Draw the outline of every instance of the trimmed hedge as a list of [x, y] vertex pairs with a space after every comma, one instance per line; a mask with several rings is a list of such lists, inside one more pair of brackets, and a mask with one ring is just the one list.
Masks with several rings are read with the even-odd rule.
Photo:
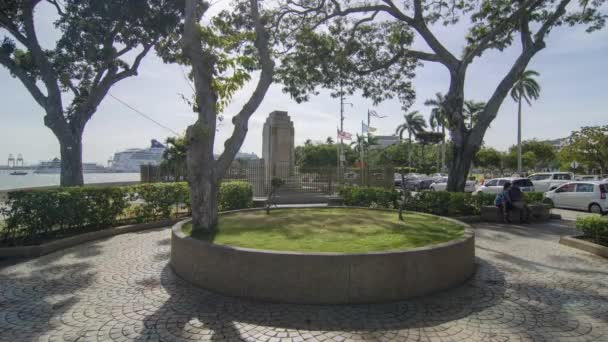
[[[494, 205], [494, 200], [496, 195], [483, 193], [475, 194], [467, 193], [423, 191], [414, 194], [407, 192], [405, 197], [404, 210], [422, 212], [442, 216], [466, 216], [479, 215], [482, 206]], [[362, 187], [346, 187], [341, 189], [339, 193], [347, 206], [361, 206], [366, 207], [375, 206], [389, 208], [397, 208], [399, 204], [400, 198], [399, 191], [380, 188]], [[543, 193], [524, 193], [524, 197], [527, 203], [538, 203], [542, 201]]]
[[237, 181], [224, 183], [220, 186], [219, 202], [219, 210], [222, 211], [234, 210], [253, 207], [253, 189], [250, 183]]
[[[0, 227], [0, 245], [15, 245], [34, 244], [47, 239], [62, 237], [123, 224], [152, 222], [161, 219], [167, 219], [190, 213], [190, 195], [187, 183], [154, 183], [131, 186], [97, 187], [76, 187], [8, 192], [8, 200], [2, 212], [6, 219], [4, 227]], [[219, 210], [232, 210], [252, 207], [252, 186], [245, 182], [225, 182], [220, 185]]]
[[399, 192], [393, 189], [388, 189], [377, 187], [354, 187], [344, 187], [339, 190], [339, 196], [343, 198], [344, 204], [348, 206], [371, 207], [395, 208], [398, 206]]
[[578, 217], [576, 221], [576, 227], [582, 231], [586, 237], [590, 238], [596, 243], [608, 246], [608, 218], [599, 216], [589, 216], [587, 217]]

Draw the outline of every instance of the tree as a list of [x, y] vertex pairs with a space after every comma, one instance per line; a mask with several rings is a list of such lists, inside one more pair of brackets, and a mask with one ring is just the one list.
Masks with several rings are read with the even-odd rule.
[[608, 173], [608, 125], [603, 126], [599, 126], [583, 127], [579, 130], [574, 132], [570, 135], [568, 144], [562, 148], [563, 155], [562, 158], [566, 160], [568, 164], [575, 161], [590, 168], [600, 169], [600, 173]]
[[163, 152], [161, 166], [166, 167], [174, 171], [175, 178], [176, 180], [180, 179], [180, 173], [185, 170], [186, 162], [186, 157], [187, 149], [185, 136], [178, 136], [176, 137], [168, 137], [165, 142], [165, 149]]
[[334, 144], [334, 141], [332, 137], [327, 137], [326, 141], [325, 143], [330, 145]]
[[[274, 62], [271, 57], [267, 28], [268, 18], [259, 13], [258, 0], [252, 0], [237, 3], [230, 11], [224, 11], [202, 24], [201, 20], [210, 8], [210, 3], [193, 0], [185, 0], [185, 15], [183, 35], [177, 35], [167, 42], [165, 60], [186, 64], [192, 67], [190, 75], [194, 82], [194, 110], [197, 114], [197, 121], [186, 129], [188, 179], [191, 197], [193, 230], [212, 232], [216, 229], [218, 221], [218, 196], [219, 186], [227, 170], [241, 147], [247, 132], [249, 119], [261, 103], [272, 81], [274, 70]], [[218, 158], [214, 158], [214, 147], [218, 115], [229, 101], [236, 90], [241, 88], [250, 78], [250, 73], [256, 69], [260, 69], [260, 74], [252, 94], [232, 120], [234, 127], [230, 137], [224, 142], [224, 149]]]
[[[423, 116], [417, 111], [413, 111], [408, 113], [404, 114], [404, 122], [397, 127], [396, 132], [399, 136], [400, 141], [404, 140], [403, 139], [403, 133], [406, 132], [408, 133], [408, 142], [411, 146], [413, 136], [415, 137], [417, 133], [421, 132], [427, 126]], [[411, 150], [408, 157], [409, 161], [409, 166], [411, 166], [412, 158]]]
[[435, 93], [435, 99], [428, 99], [423, 103], [427, 106], [432, 106], [430, 120], [434, 121], [439, 128], [444, 136], [441, 147], [441, 170], [446, 170], [446, 146], [445, 142], [446, 128], [447, 123], [446, 116], [443, 110], [443, 103], [445, 99], [441, 92]]
[[[556, 150], [554, 146], [550, 144], [545, 142], [541, 142], [537, 140], [529, 140], [521, 143], [522, 156], [528, 152], [534, 152], [535, 159], [530, 165], [530, 161], [528, 161], [527, 167], [535, 169], [546, 169], [551, 167], [555, 165], [556, 157]], [[514, 154], [517, 156], [519, 149], [519, 145], [514, 146], [510, 147], [509, 152]], [[514, 168], [518, 166], [517, 163]], [[525, 161], [523, 164], [526, 165]]]
[[[295, 147], [296, 164], [305, 172], [310, 169], [327, 168], [335, 168], [337, 165], [339, 144], [311, 144], [307, 145], [303, 145]], [[348, 145], [343, 146], [347, 164], [352, 165], [357, 158], [356, 154], [352, 151]]]
[[[17, 1], [3, 1], [0, 7], [0, 28], [9, 34], [0, 41], [0, 64], [24, 85], [34, 99], [44, 110], [44, 123], [58, 139], [60, 147], [61, 163], [60, 185], [65, 186], [83, 185], [82, 158], [82, 137], [85, 127], [113, 85], [136, 74], [141, 61], [162, 37], [175, 29], [179, 19], [178, 10], [173, 3], [161, 0], [123, 1], [66, 0], [62, 2], [54, 0]], [[52, 49], [46, 49], [38, 39], [34, 12], [44, 3], [52, 5], [59, 17], [54, 23], [61, 35]]]
[[517, 171], [521, 173], [522, 163], [522, 146], [521, 142], [522, 122], [522, 98], [525, 99], [529, 106], [531, 104], [531, 100], [536, 100], [540, 95], [540, 86], [534, 77], [539, 76], [539, 73], [533, 70], [527, 70], [520, 73], [511, 91], [511, 98], [518, 103], [518, 136], [517, 140], [518, 152], [517, 150], [518, 158]]
[[[307, 31], [327, 32], [339, 26], [339, 36], [354, 37], [343, 41], [326, 33], [324, 39], [336, 44], [358, 44], [362, 36], [372, 31], [385, 33], [377, 49], [383, 52], [381, 61], [373, 64], [374, 70], [380, 70], [387, 83], [377, 78], [373, 80], [381, 86], [371, 90], [363, 86], [362, 95], [376, 100], [393, 91], [389, 86], [412, 77], [412, 72], [398, 72], [395, 67], [404, 65], [408, 59], [420, 62], [437, 63], [445, 67], [450, 76], [448, 89], [442, 105], [449, 127], [452, 145], [449, 182], [447, 187], [449, 191], [463, 191], [472, 160], [482, 144], [485, 133], [519, 76], [527, 67], [533, 57], [546, 47], [546, 39], [550, 31], [558, 26], [586, 25], [589, 32], [603, 28], [605, 23], [604, 0], [589, 1], [559, 0], [442, 0], [438, 1], [406, 0], [400, 3], [389, 0], [356, 1], [338, 0], [290, 0], [282, 2], [281, 12], [284, 18], [289, 18], [281, 29], [284, 34], [285, 45], [294, 49], [286, 55], [299, 55], [301, 64], [291, 71], [292, 78], [281, 80], [287, 84], [286, 90], [300, 94], [314, 92], [315, 86], [324, 86], [325, 77], [316, 78], [303, 71], [315, 68], [314, 64], [331, 65], [331, 57], [299, 38], [298, 34], [288, 34], [301, 28]], [[519, 42], [519, 53], [504, 76], [495, 88], [472, 128], [466, 124], [463, 110], [465, 82], [469, 68], [475, 59], [492, 49], [503, 50], [514, 45], [515, 40]], [[440, 37], [431, 31], [432, 25], [453, 25], [461, 21], [470, 24], [462, 54], [458, 56], [450, 51]], [[412, 37], [421, 37], [431, 51], [411, 49]]]
[[492, 171], [501, 169], [501, 153], [493, 148], [482, 147], [477, 153], [474, 159], [475, 165], [483, 169]]

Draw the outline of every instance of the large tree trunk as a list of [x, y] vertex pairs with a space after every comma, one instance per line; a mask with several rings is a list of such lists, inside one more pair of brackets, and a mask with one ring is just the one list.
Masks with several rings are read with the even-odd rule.
[[472, 161], [479, 148], [480, 144], [469, 140], [470, 140], [468, 136], [463, 136], [462, 139], [463, 144], [454, 143], [452, 147], [452, 158], [448, 178], [447, 191], [454, 192], [463, 192], [465, 188], [467, 177], [469, 173]]
[[213, 155], [213, 142], [214, 134], [209, 131], [206, 125], [205, 126], [198, 122], [188, 128], [186, 137], [188, 146], [187, 153], [188, 180], [190, 188], [190, 197], [191, 201], [193, 230], [200, 230], [208, 232], [212, 232], [216, 229], [218, 221], [218, 205], [219, 185], [221, 180], [216, 174], [215, 166], [216, 162]]
[[61, 164], [60, 186], [81, 186], [84, 184], [82, 164], [82, 142], [81, 135], [74, 136], [68, 135], [57, 135], [60, 144]]
[[189, 182], [191, 193], [192, 216], [193, 230], [201, 231], [212, 232], [216, 229], [218, 222], [218, 207], [219, 185], [220, 184], [207, 177], [197, 177], [197, 179]]

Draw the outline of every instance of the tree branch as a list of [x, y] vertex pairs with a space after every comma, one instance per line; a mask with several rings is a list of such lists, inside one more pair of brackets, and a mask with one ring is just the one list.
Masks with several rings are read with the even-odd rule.
[[0, 52], [0, 64], [4, 65], [10, 72], [12, 74], [20, 80], [37, 102], [42, 108], [46, 108], [46, 98], [37, 86], [36, 81], [33, 77], [31, 77], [21, 68], [6, 54]]
[[[40, 70], [42, 80], [47, 88], [47, 104], [63, 110], [61, 94], [59, 87], [59, 83], [53, 68], [50, 62], [47, 58], [38, 41], [34, 27], [33, 16], [33, 10], [40, 0], [34, 0], [24, 7], [23, 12], [23, 21], [24, 29], [28, 39], [28, 49], [31, 53], [36, 64]], [[54, 110], [55, 115], [57, 115], [58, 110]]]
[[11, 20], [11, 19], [1, 12], [0, 13], [0, 27], [4, 28], [5, 29], [16, 39], [22, 44], [27, 47], [28, 47], [28, 41], [26, 37], [20, 32], [18, 28]]
[[[467, 53], [465, 55], [463, 59], [463, 64], [470, 64], [475, 57], [481, 55], [490, 45], [494, 39], [510, 25], [512, 25], [518, 21], [524, 21], [524, 18], [527, 18], [527, 14], [528, 10], [535, 7], [543, 1], [537, 0], [529, 0], [528, 2], [524, 3], [514, 12], [507, 18], [503, 20], [497, 25], [487, 34]], [[527, 20], [526, 25], [527, 27]]]
[[551, 14], [547, 20], [543, 24], [534, 36], [535, 44], [539, 44], [544, 43], [544, 39], [548, 32], [562, 15], [566, 13], [566, 8], [568, 4], [569, 4], [571, 0], [562, 0], [553, 14]]
[[255, 31], [256, 33], [255, 46], [259, 54], [261, 69], [261, 74], [256, 87], [250, 98], [238, 114], [234, 117], [232, 121], [235, 127], [231, 136], [224, 144], [224, 150], [218, 159], [216, 167], [218, 171], [215, 175], [223, 175], [231, 163], [241, 147], [246, 135], [248, 128], [248, 122], [250, 117], [260, 105], [266, 93], [272, 82], [274, 71], [274, 65], [269, 47], [269, 37], [260, 18], [257, 0], [250, 0], [251, 9], [251, 13], [255, 23]]

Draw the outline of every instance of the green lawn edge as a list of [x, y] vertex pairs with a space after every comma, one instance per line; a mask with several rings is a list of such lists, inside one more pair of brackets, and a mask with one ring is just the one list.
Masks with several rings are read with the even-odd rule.
[[[320, 252], [359, 253], [395, 250], [405, 250], [447, 242], [463, 236], [465, 226], [432, 215], [410, 212], [405, 212], [404, 223], [398, 220], [397, 212], [366, 209], [342, 208], [274, 208], [268, 216], [263, 210], [255, 211], [246, 211], [225, 215], [221, 215], [217, 233], [213, 235], [197, 233], [192, 237], [221, 245], [266, 250], [300, 252]], [[187, 223], [182, 226], [183, 233], [187, 236], [191, 236], [192, 225]]]

